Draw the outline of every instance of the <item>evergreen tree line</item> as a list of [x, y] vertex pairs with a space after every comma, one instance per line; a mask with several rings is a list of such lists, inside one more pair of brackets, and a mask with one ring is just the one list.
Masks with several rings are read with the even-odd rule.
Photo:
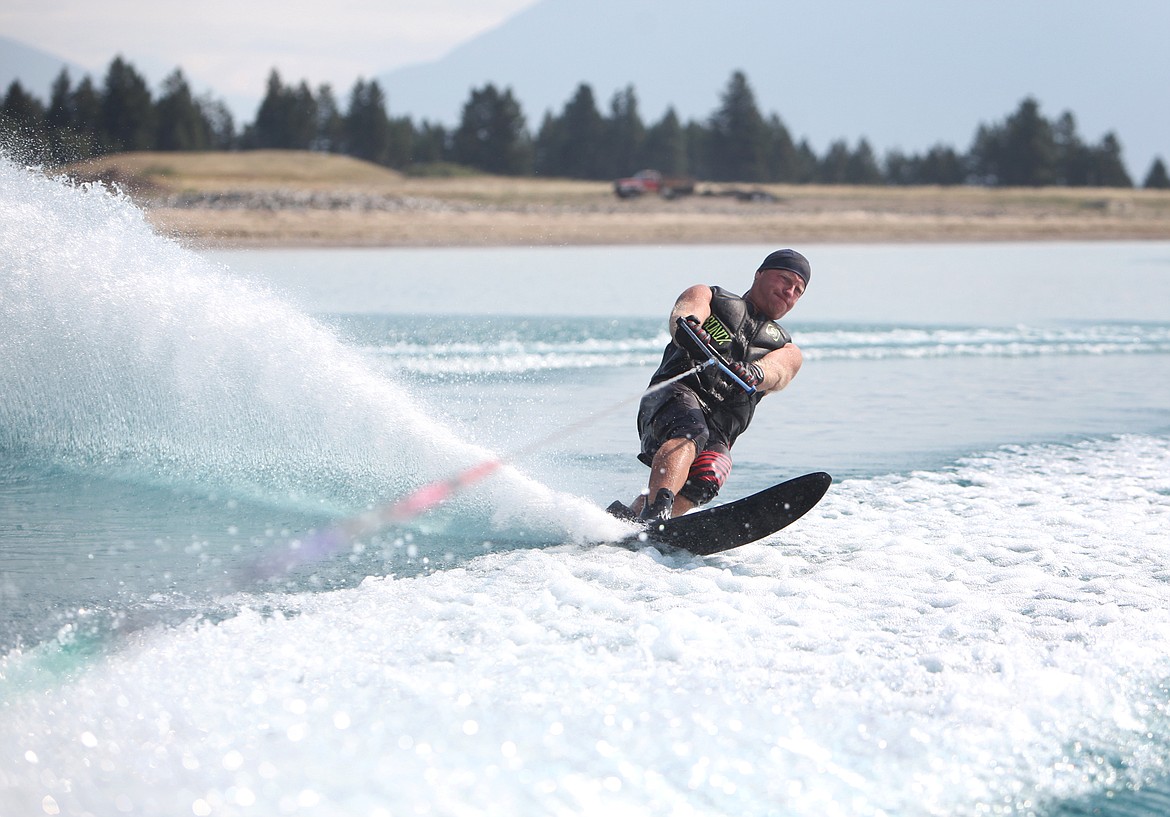
[[[0, 106], [0, 129], [18, 137], [10, 142], [23, 160], [57, 164], [109, 153], [134, 150], [222, 150], [280, 148], [342, 153], [401, 170], [433, 173], [460, 167], [503, 175], [609, 180], [649, 166], [671, 175], [726, 182], [896, 185], [1081, 186], [1132, 187], [1118, 138], [1111, 132], [1095, 145], [1081, 140], [1071, 111], [1049, 121], [1030, 96], [1001, 122], [980, 125], [966, 154], [942, 143], [918, 155], [894, 151], [879, 159], [865, 138], [852, 145], [836, 140], [819, 156], [806, 140], [797, 141], [777, 114], [763, 115], [744, 72], [733, 72], [714, 111], [706, 120], [682, 122], [672, 107], [655, 123], [643, 122], [633, 85], [615, 93], [603, 113], [589, 85], [581, 83], [559, 113], [546, 112], [536, 132], [530, 132], [522, 107], [511, 91], [489, 84], [471, 91], [456, 128], [389, 115], [387, 98], [376, 80], [357, 79], [343, 107], [329, 85], [286, 84], [273, 69], [254, 121], [238, 131], [225, 104], [207, 95], [196, 97], [178, 67], [164, 80], [157, 99], [134, 67], [120, 57], [113, 59], [100, 88], [87, 76], [74, 86], [66, 70], [54, 81], [47, 106], [13, 81]], [[1156, 158], [1143, 182], [1146, 188], [1170, 188], [1170, 176], [1161, 158]]]
[[16, 137], [6, 141], [10, 151], [25, 160], [57, 164], [109, 153], [138, 150], [190, 150], [231, 149], [237, 142], [233, 119], [225, 104], [208, 97], [195, 98], [180, 68], [175, 70], [163, 82], [158, 99], [154, 98], [144, 77], [119, 56], [112, 61], [100, 89], [87, 75], [74, 87], [67, 71], [62, 70], [52, 85], [47, 106], [23, 88], [17, 80], [11, 83], [0, 106], [0, 128]]

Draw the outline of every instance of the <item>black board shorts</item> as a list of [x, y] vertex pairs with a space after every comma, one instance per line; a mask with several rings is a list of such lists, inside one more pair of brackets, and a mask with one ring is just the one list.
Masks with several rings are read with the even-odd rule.
[[[726, 457], [726, 470], [730, 470], [729, 446], [718, 429], [711, 426], [696, 394], [686, 386], [676, 383], [645, 396], [639, 405], [638, 424], [641, 446], [638, 459], [650, 467], [660, 446], [671, 439], [687, 438], [695, 442], [697, 459], [704, 452], [716, 452]], [[679, 494], [698, 504], [704, 504], [715, 496], [727, 474], [715, 479], [709, 474], [704, 477], [697, 472], [704, 470], [702, 464], [697, 462], [687, 483]]]
[[710, 430], [699, 399], [691, 389], [676, 382], [667, 387], [647, 394], [640, 402], [637, 422], [641, 445], [641, 452], [637, 458], [647, 465], [651, 465], [654, 457], [661, 445], [671, 439], [685, 438], [694, 441], [697, 453], [703, 450], [710, 436]]

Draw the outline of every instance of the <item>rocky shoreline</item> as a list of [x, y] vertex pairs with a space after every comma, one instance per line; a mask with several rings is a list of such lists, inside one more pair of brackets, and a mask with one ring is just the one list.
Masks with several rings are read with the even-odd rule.
[[648, 244], [1030, 241], [1039, 240], [1170, 240], [1170, 191], [1111, 188], [1020, 188], [698, 184], [695, 194], [667, 200], [653, 195], [619, 200], [610, 182], [469, 175], [414, 177], [347, 157], [306, 151], [115, 154], [63, 169], [78, 180], [99, 180], [126, 189], [158, 230], [194, 247], [388, 246], [393, 247]]
[[1031, 199], [1019, 202], [976, 195], [942, 195], [932, 190], [913, 198], [895, 192], [849, 195], [811, 193], [762, 201], [695, 196], [673, 201], [654, 199], [622, 201], [600, 195], [585, 201], [474, 200], [467, 198], [364, 191], [288, 189], [175, 192], [141, 200], [149, 220], [159, 229], [194, 245], [212, 247], [578, 245], [660, 243], [887, 242], [923, 241], [940, 242], [1034, 240], [1170, 240], [1170, 198], [1108, 195], [1092, 200], [1054, 198], [1040, 207]]

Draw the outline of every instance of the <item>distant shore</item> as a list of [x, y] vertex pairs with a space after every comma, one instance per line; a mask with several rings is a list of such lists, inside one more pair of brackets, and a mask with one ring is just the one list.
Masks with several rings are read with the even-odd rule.
[[1070, 188], [1027, 189], [700, 184], [695, 195], [666, 200], [655, 196], [619, 201], [608, 182], [493, 177], [413, 178], [345, 157], [282, 151], [264, 151], [242, 154], [122, 154], [68, 169], [73, 176], [117, 182], [141, 205], [154, 228], [196, 247], [396, 247], [758, 243], [937, 242], [1067, 240], [1170, 240], [1170, 191]]

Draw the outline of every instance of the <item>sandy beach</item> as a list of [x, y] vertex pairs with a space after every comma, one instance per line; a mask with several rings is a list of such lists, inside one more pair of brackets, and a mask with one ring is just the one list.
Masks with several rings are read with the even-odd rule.
[[480, 246], [855, 242], [942, 242], [1040, 240], [1170, 240], [1170, 191], [1088, 188], [868, 187], [699, 183], [695, 195], [668, 200], [655, 196], [618, 200], [609, 182], [475, 176], [416, 178], [346, 157], [286, 151], [260, 151], [249, 153], [163, 154], [121, 154], [66, 169], [75, 178], [116, 183], [141, 205], [153, 226], [189, 245], [201, 247], [392, 246]]

